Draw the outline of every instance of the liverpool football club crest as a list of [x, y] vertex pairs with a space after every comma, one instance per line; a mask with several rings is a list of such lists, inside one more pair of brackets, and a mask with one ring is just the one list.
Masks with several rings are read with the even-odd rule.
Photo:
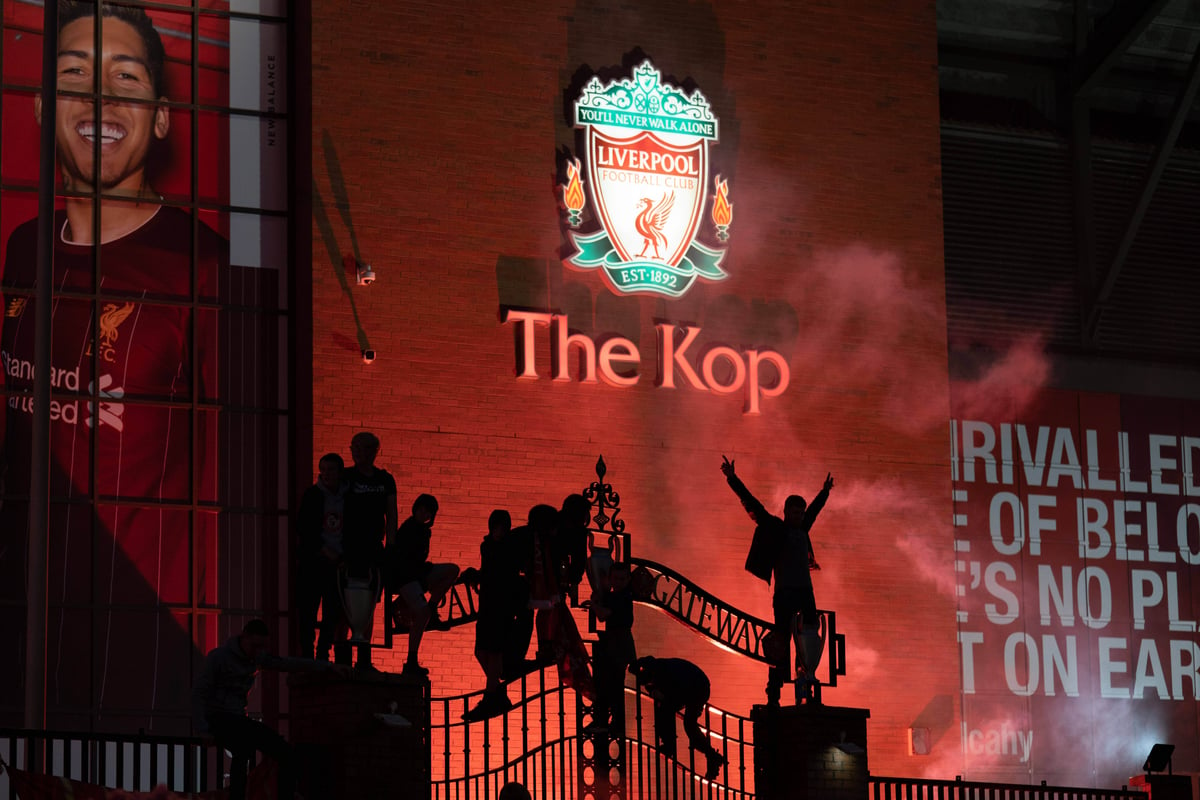
[[[565, 263], [583, 270], [599, 269], [617, 293], [650, 293], [680, 298], [698, 280], [718, 281], [728, 277], [721, 265], [726, 250], [699, 242], [701, 234], [726, 242], [733, 215], [726, 182], [718, 175], [709, 183], [709, 146], [719, 139], [718, 121], [698, 89], [690, 95], [662, 81], [660, 73], [648, 59], [634, 69], [632, 78], [604, 84], [594, 76], [574, 104], [574, 125], [585, 132], [586, 156], [567, 163], [567, 182], [561, 189], [569, 227], [580, 228], [589, 193], [597, 230], [587, 233], [571, 230], [568, 234], [577, 251]], [[712, 228], [709, 232], [703, 215], [707, 205]]]

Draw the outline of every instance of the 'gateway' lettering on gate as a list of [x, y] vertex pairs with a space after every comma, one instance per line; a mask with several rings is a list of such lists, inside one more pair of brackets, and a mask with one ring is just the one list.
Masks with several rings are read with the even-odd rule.
[[654, 603], [683, 621], [705, 631], [719, 641], [735, 649], [762, 657], [762, 642], [769, 631], [740, 615], [734, 610], [718, 604], [705, 594], [695, 592], [688, 586], [665, 574], [659, 574], [655, 580], [651, 596]]
[[[790, 371], [786, 358], [771, 349], [741, 351], [725, 345], [707, 346], [690, 356], [689, 352], [702, 331], [699, 327], [661, 323], [656, 325], [658, 344], [656, 386], [674, 390], [679, 384], [698, 391], [719, 394], [743, 393], [745, 414], [760, 414], [762, 398], [781, 396], [790, 383]], [[539, 378], [535, 365], [536, 355], [535, 330], [538, 325], [549, 325], [552, 381], [571, 381], [568, 362], [573, 350], [579, 355], [578, 380], [583, 383], [597, 383], [597, 374], [607, 383], [621, 389], [639, 384], [641, 355], [637, 346], [629, 339], [617, 336], [603, 337], [599, 343], [583, 333], [570, 334], [566, 315], [504, 309], [502, 323], [516, 323], [515, 373], [519, 379], [535, 380]]]

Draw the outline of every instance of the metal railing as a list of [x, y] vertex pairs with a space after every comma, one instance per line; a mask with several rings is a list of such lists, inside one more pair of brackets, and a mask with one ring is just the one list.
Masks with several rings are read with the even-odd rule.
[[[128, 791], [150, 791], [161, 783], [176, 792], [202, 792], [222, 785], [222, 755], [214, 743], [199, 738], [87, 732], [70, 732], [15, 729], [0, 729], [0, 757], [9, 765], [28, 772], [47, 774]], [[17, 795], [8, 774], [0, 776], [0, 800], [16, 800]]]
[[635, 709], [633, 735], [625, 740], [627, 756], [627, 788], [622, 798], [659, 798], [663, 800], [689, 800], [694, 797], [710, 800], [750, 800], [754, 799], [753, 726], [749, 718], [708, 706], [701, 719], [701, 728], [728, 760], [717, 779], [710, 781], [703, 777], [704, 770], [697, 766], [695, 752], [689, 749], [685, 737], [680, 736], [678, 746], [681, 753], [686, 749], [686, 761], [682, 762], [659, 753], [654, 745], [656, 736], [653, 730], [653, 702], [646, 694], [626, 687], [627, 699], [632, 697]]
[[431, 700], [431, 796], [437, 800], [463, 800], [495, 798], [505, 782], [520, 781], [540, 800], [563, 800], [574, 797], [576, 781], [576, 722], [573, 699], [568, 704], [565, 688], [554, 683], [547, 686], [547, 671], [542, 669], [509, 685], [520, 687], [520, 698], [505, 715], [469, 724], [460, 717], [482, 697], [482, 691]]
[[871, 776], [869, 780], [870, 800], [1130, 800], [1145, 799], [1147, 795], [1139, 791], [1127, 789], [1105, 789], [982, 782], [955, 780], [938, 780]]
[[[627, 728], [625, 737], [609, 738], [582, 734], [577, 730], [578, 702], [544, 669], [520, 679], [521, 699], [503, 716], [468, 724], [460, 716], [478, 700], [483, 692], [433, 699], [430, 743], [433, 766], [431, 797], [437, 800], [494, 799], [507, 781], [521, 781], [540, 800], [564, 800], [578, 796], [584, 779], [598, 800], [608, 797], [668, 800], [754, 800], [752, 721], [708, 706], [700, 725], [729, 760], [717, 781], [705, 780], [690, 749], [682, 761], [666, 757], [655, 747], [652, 702], [645, 694], [626, 686]], [[215, 744], [201, 738], [0, 729], [0, 759], [20, 769], [131, 791], [149, 791], [161, 783], [176, 792], [203, 792], [223, 785], [223, 757]], [[1147, 795], [1134, 789], [1104, 789], [971, 781], [869, 776], [869, 800], [1140, 800]], [[603, 768], [623, 764], [624, 770], [606, 785], [599, 768], [588, 777], [580, 766], [585, 760]], [[0, 774], [0, 800], [18, 800], [7, 774]], [[686, 738], [680, 736], [679, 748], [686, 748]]]
[[521, 781], [539, 800], [564, 800], [589, 793], [598, 800], [605, 798], [745, 800], [753, 799], [753, 753], [752, 726], [750, 719], [709, 706], [701, 719], [701, 727], [729, 761], [715, 781], [706, 780], [684, 736], [677, 736], [683, 760], [668, 757], [657, 749], [652, 699], [630, 687], [626, 687], [626, 729], [624, 737], [581, 732], [582, 700], [557, 683], [553, 670], [541, 669], [509, 685], [520, 689], [520, 698], [507, 713], [484, 721], [465, 723], [460, 717], [482, 697], [482, 691], [432, 700], [430, 741], [433, 757], [431, 797], [437, 800], [463, 800], [495, 798], [506, 781]]

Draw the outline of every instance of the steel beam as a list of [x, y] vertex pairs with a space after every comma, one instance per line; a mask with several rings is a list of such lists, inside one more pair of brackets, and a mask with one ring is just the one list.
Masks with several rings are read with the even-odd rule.
[[[1093, 295], [1095, 284], [1095, 235], [1091, 121], [1091, 108], [1087, 96], [1070, 91], [1065, 99], [1069, 107], [1068, 123], [1070, 127], [1070, 135], [1076, 252], [1078, 271], [1078, 289], [1081, 306], [1079, 318], [1079, 330], [1082, 346], [1087, 347], [1090, 343], [1086, 327], [1090, 309], [1088, 303]], [[1081, 59], [1087, 49], [1090, 27], [1089, 0], [1074, 0], [1074, 56]]]
[[1073, 89], [1076, 95], [1086, 94], [1092, 90], [1127, 49], [1140, 35], [1166, 4], [1168, 0], [1125, 0], [1101, 20], [1088, 39], [1087, 47], [1077, 60], [1072, 76]]
[[1104, 305], [1110, 296], [1156, 190], [1165, 168], [1200, 86], [1200, 47], [1198, 47], [1189, 66], [1186, 82], [1173, 108], [1168, 125], [1153, 155], [1145, 176], [1141, 191], [1113, 257], [1090, 305], [1085, 331], [1088, 342], [1095, 342]]
[[40, 148], [35, 303], [35, 345], [32, 444], [30, 471], [30, 502], [28, 516], [25, 653], [24, 725], [30, 729], [44, 729], [46, 722], [46, 658], [47, 646], [49, 493], [52, 306], [56, 164], [55, 154], [58, 3], [46, 2], [43, 8], [43, 27]]

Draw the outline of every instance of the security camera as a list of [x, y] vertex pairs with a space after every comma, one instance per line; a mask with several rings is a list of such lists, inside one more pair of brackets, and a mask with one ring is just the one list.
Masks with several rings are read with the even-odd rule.
[[374, 282], [376, 278], [374, 271], [369, 263], [359, 263], [357, 266], [357, 284], [365, 286]]
[[376, 356], [376, 351], [372, 349], [366, 349], [361, 351], [362, 356], [364, 363], [370, 364], [375, 360]]

